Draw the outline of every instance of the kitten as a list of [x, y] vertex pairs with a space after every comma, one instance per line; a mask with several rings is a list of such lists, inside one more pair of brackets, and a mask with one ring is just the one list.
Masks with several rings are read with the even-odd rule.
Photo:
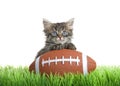
[[52, 23], [49, 21], [45, 19], [43, 19], [44, 31], [46, 38], [46, 43], [43, 49], [40, 50], [37, 54], [35, 58], [36, 58], [45, 53], [49, 51], [54, 50], [67, 49], [76, 50], [76, 48], [74, 44], [70, 42], [72, 41], [71, 40], [73, 35], [73, 25], [74, 19], [70, 19], [70, 20], [66, 22], [56, 23]]

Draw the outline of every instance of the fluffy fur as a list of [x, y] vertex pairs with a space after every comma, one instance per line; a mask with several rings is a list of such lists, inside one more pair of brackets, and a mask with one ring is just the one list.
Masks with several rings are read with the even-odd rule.
[[76, 50], [76, 48], [74, 44], [70, 42], [72, 41], [71, 40], [73, 35], [73, 25], [74, 19], [70, 19], [69, 21], [65, 22], [56, 23], [52, 23], [46, 19], [43, 19], [44, 31], [46, 38], [46, 43], [43, 49], [40, 50], [37, 54], [35, 58], [36, 58], [45, 53], [49, 51], [54, 50], [67, 49]]

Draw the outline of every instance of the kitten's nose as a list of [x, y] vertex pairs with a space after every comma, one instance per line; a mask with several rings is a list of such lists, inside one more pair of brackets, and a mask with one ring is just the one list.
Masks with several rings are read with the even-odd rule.
[[57, 37], [62, 38], [62, 35], [60, 34], [57, 35], [59, 36]]
[[62, 40], [62, 35], [58, 35], [59, 40]]
[[58, 36], [58, 37], [61, 41], [62, 36]]

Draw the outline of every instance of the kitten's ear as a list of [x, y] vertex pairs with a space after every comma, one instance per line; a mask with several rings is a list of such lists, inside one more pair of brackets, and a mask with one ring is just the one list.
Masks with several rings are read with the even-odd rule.
[[66, 22], [68, 26], [73, 26], [74, 20], [74, 18], [71, 19]]
[[51, 24], [51, 22], [44, 18], [43, 17], [43, 21], [44, 29], [45, 29], [49, 28]]

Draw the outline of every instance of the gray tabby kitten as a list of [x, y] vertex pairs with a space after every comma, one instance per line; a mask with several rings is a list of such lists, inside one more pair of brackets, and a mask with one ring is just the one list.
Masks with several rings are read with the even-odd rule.
[[49, 51], [54, 50], [67, 49], [76, 50], [76, 48], [74, 44], [72, 42], [71, 44], [71, 40], [73, 35], [73, 30], [72, 32], [73, 28], [73, 25], [74, 19], [70, 19], [70, 20], [66, 22], [56, 23], [52, 23], [49, 21], [45, 19], [43, 19], [44, 31], [44, 32], [46, 36], [46, 43], [43, 49], [40, 50], [37, 54], [35, 58], [36, 58], [45, 53]]

